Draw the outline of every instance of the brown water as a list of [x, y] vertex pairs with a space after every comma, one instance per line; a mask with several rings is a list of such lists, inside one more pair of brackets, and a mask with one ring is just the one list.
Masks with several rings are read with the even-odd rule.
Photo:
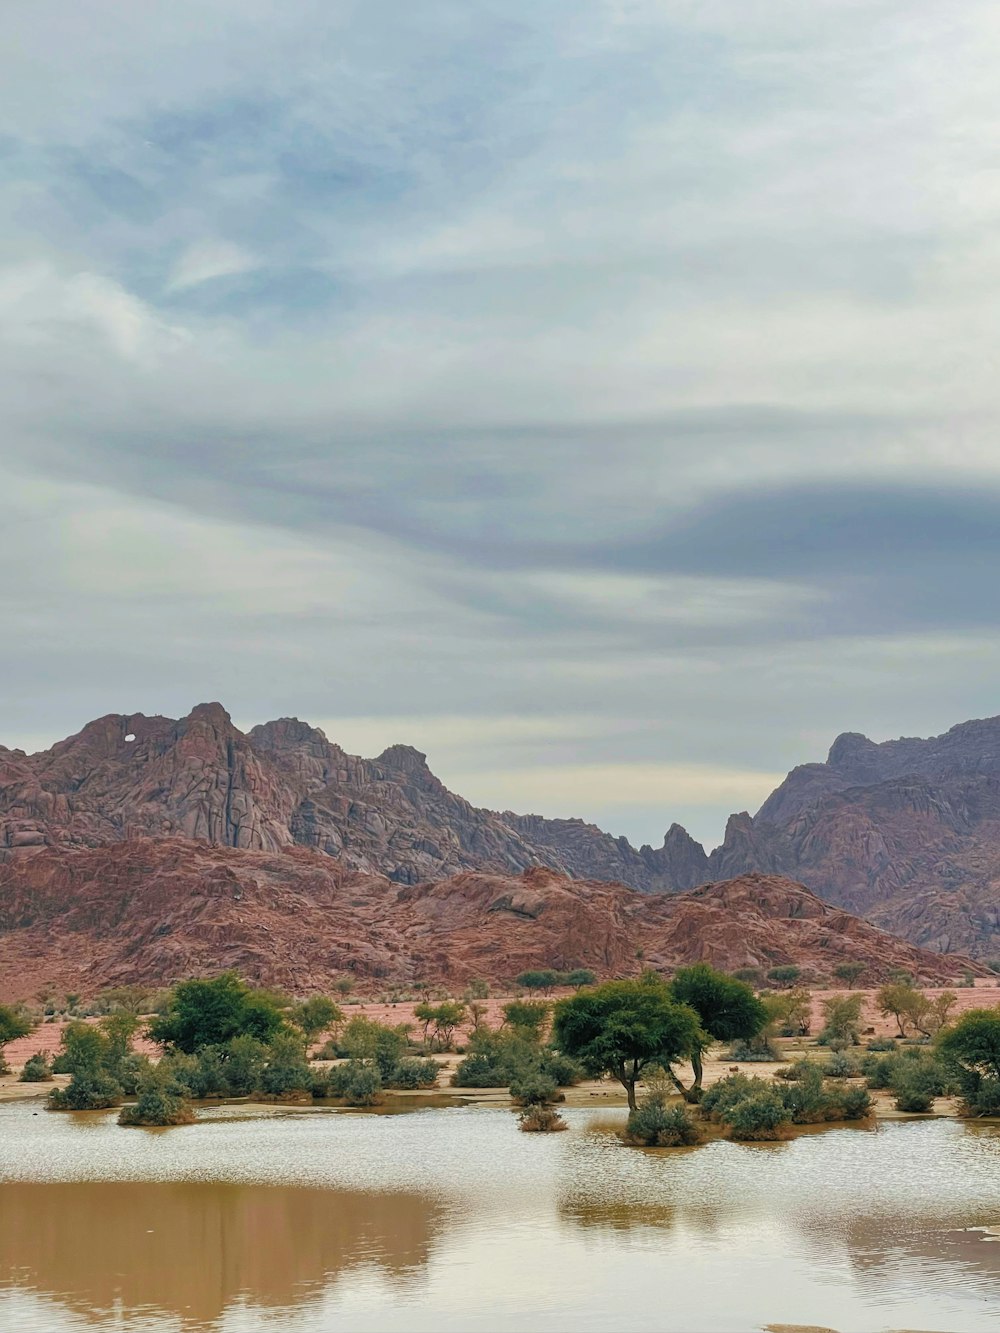
[[567, 1110], [570, 1132], [552, 1136], [519, 1135], [511, 1112], [489, 1108], [436, 1109], [389, 1117], [325, 1112], [214, 1110], [199, 1124], [166, 1131], [122, 1131], [109, 1114], [54, 1115], [22, 1102], [0, 1106], [0, 1328], [35, 1333], [92, 1333], [109, 1329], [157, 1333], [316, 1333], [343, 1329], [399, 1330], [751, 1330], [785, 1323], [847, 1330], [922, 1329], [967, 1333], [1000, 1328], [1000, 1248], [987, 1229], [1000, 1226], [1000, 1134], [996, 1129], [934, 1121], [809, 1134], [786, 1145], [740, 1146], [722, 1142], [682, 1153], [625, 1150], [614, 1135], [618, 1113]]

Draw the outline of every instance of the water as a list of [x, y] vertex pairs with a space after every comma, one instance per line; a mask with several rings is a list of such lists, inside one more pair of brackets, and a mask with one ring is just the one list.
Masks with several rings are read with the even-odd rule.
[[613, 1134], [624, 1113], [568, 1108], [569, 1133], [521, 1135], [510, 1111], [481, 1107], [423, 1110], [396, 1116], [219, 1109], [194, 1126], [162, 1131], [119, 1130], [111, 1113], [57, 1116], [18, 1102], [0, 1107], [0, 1328], [26, 1333], [317, 1333], [348, 1329], [447, 1333], [518, 1330], [753, 1330], [780, 1324], [857, 1330], [921, 1329], [969, 1333], [1000, 1327], [1000, 1247], [988, 1230], [1000, 1226], [1000, 1134], [995, 1129], [940, 1120], [811, 1133], [786, 1144], [742, 1146], [723, 1142], [679, 1153], [626, 1150]]

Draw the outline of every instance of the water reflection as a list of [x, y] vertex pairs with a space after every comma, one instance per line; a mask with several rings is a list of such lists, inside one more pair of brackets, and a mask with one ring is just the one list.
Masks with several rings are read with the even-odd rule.
[[403, 1283], [425, 1264], [443, 1211], [435, 1202], [407, 1194], [388, 1195], [219, 1183], [78, 1182], [74, 1183], [10, 1183], [0, 1186], [0, 1283], [47, 1293], [77, 1312], [100, 1320], [112, 1309], [131, 1315], [152, 1311], [176, 1317], [186, 1329], [208, 1328], [240, 1300], [265, 1310], [305, 1302], [355, 1268], [377, 1265], [389, 1280]]
[[623, 1115], [567, 1108], [568, 1134], [522, 1136], [508, 1111], [475, 1107], [375, 1117], [220, 1109], [202, 1124], [151, 1136], [125, 1132], [107, 1115], [81, 1118], [35, 1115], [26, 1107], [0, 1107], [0, 1323], [24, 1333], [92, 1333], [97, 1327], [154, 1333], [212, 1329], [212, 1333], [322, 1333], [358, 1327], [383, 1333], [484, 1333], [544, 1326], [552, 1332], [602, 1333], [621, 1328], [624, 1292], [631, 1330], [751, 1330], [782, 1323], [860, 1330], [919, 1328], [975, 1330], [993, 1328], [1000, 1303], [1000, 1244], [969, 1228], [1000, 1226], [1000, 1135], [992, 1128], [931, 1121], [810, 1134], [778, 1146], [715, 1143], [693, 1150], [647, 1152], [623, 1148], [616, 1135]]

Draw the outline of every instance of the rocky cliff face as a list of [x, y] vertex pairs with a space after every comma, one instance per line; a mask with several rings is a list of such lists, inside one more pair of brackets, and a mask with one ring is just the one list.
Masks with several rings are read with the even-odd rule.
[[319, 730], [291, 717], [239, 732], [220, 703], [202, 704], [181, 720], [115, 714], [90, 723], [77, 735], [36, 756], [0, 749], [0, 857], [46, 846], [91, 846], [143, 836], [180, 836], [250, 850], [272, 851], [295, 843], [337, 857], [349, 868], [386, 875], [395, 882], [414, 883], [476, 869], [506, 873], [544, 864], [578, 877], [624, 881], [647, 892], [688, 888], [707, 877], [708, 862], [703, 849], [675, 824], [659, 849], [639, 849], [579, 820], [554, 820], [481, 810], [448, 790], [431, 772], [422, 753], [405, 745], [394, 745], [372, 760], [349, 755]]
[[330, 987], [335, 977], [351, 971], [370, 987], [426, 981], [460, 986], [476, 975], [499, 983], [530, 967], [590, 967], [603, 976], [629, 975], [647, 965], [664, 969], [703, 959], [724, 968], [795, 963], [827, 975], [839, 961], [862, 959], [873, 984], [901, 966], [930, 982], [949, 981], [962, 972], [966, 960], [921, 951], [830, 905], [785, 878], [753, 875], [675, 895], [643, 895], [622, 885], [571, 879], [539, 866], [514, 876], [467, 872], [431, 883], [405, 885], [354, 870], [315, 850], [287, 845], [276, 851], [253, 851], [174, 838], [140, 838], [96, 847], [47, 848], [0, 862], [0, 1000], [30, 996], [42, 985], [89, 994], [107, 985], [134, 982], [156, 985], [233, 966], [256, 981], [301, 993]]
[[864, 915], [918, 943], [943, 950], [960, 949], [984, 958], [1000, 955], [997, 920], [1000, 915], [1000, 718], [965, 723], [929, 740], [905, 739], [878, 744], [852, 733], [835, 740], [826, 763], [796, 767], [751, 820], [746, 814], [731, 819], [724, 843], [710, 858], [713, 873], [731, 875], [754, 869], [790, 874], [829, 900]]

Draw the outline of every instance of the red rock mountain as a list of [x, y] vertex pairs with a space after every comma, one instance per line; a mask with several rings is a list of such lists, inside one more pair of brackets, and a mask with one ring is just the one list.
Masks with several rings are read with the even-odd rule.
[[300, 846], [334, 857], [343, 870], [385, 876], [396, 884], [420, 884], [475, 871], [507, 875], [542, 865], [578, 880], [619, 882], [645, 893], [675, 892], [753, 871], [800, 880], [820, 896], [932, 950], [992, 958], [1000, 953], [1000, 718], [965, 723], [931, 740], [905, 739], [878, 744], [852, 733], [837, 738], [826, 761], [794, 769], [755, 815], [732, 815], [723, 844], [709, 855], [678, 824], [671, 825], [661, 848], [636, 847], [585, 822], [479, 809], [451, 792], [431, 773], [420, 751], [394, 745], [372, 760], [349, 755], [314, 728], [293, 718], [269, 722], [243, 734], [219, 704], [202, 704], [182, 719], [111, 714], [38, 755], [0, 747], [0, 884], [6, 882], [8, 867], [45, 849], [94, 848], [146, 838], [181, 838], [244, 851], [275, 852]]
[[389, 985], [424, 980], [460, 986], [476, 975], [503, 981], [530, 967], [591, 967], [600, 975], [629, 975], [648, 965], [664, 969], [703, 959], [725, 968], [799, 963], [827, 974], [840, 961], [862, 959], [874, 984], [900, 966], [929, 982], [950, 982], [967, 962], [917, 949], [830, 905], [785, 878], [752, 875], [674, 895], [642, 895], [622, 885], [571, 879], [537, 866], [519, 875], [466, 873], [408, 886], [358, 871], [314, 850], [288, 845], [274, 851], [251, 851], [172, 838], [142, 838], [94, 847], [53, 847], [10, 858], [0, 867], [0, 1000], [32, 995], [41, 984], [84, 994], [121, 982], [162, 983], [233, 966], [252, 979], [302, 992], [328, 987], [344, 971]]
[[826, 762], [796, 767], [752, 818], [746, 814], [731, 817], [723, 845], [710, 856], [711, 873], [720, 877], [755, 870], [792, 875], [828, 900], [865, 916], [923, 946], [940, 951], [957, 950], [987, 959], [1000, 954], [1000, 717], [961, 724], [939, 737], [874, 743], [859, 734], [843, 734], [833, 744]]
[[481, 810], [447, 790], [428, 768], [423, 753], [397, 744], [370, 761], [347, 754], [319, 730], [292, 718], [269, 722], [242, 734], [219, 703], [199, 705], [183, 719], [112, 714], [89, 724], [78, 734], [34, 756], [0, 747], [0, 858], [23, 849], [51, 846], [90, 846], [142, 836], [180, 836], [248, 850], [274, 850], [295, 844], [327, 852], [347, 866], [410, 884], [475, 868], [508, 873], [543, 863], [576, 876], [621, 880], [645, 891], [686, 888], [705, 880], [708, 863], [701, 847], [674, 825], [660, 849], [637, 849], [579, 820], [554, 821]]

